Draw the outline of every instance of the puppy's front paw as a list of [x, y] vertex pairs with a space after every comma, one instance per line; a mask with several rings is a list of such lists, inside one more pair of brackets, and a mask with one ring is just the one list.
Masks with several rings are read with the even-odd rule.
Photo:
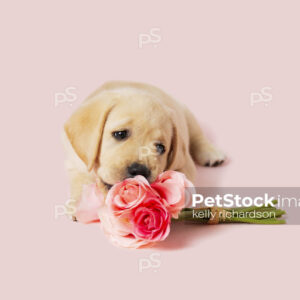
[[202, 148], [200, 153], [199, 156], [198, 155], [200, 165], [208, 167], [215, 167], [220, 165], [224, 162], [226, 158], [224, 153], [213, 146], [214, 145], [209, 144], [205, 144]]

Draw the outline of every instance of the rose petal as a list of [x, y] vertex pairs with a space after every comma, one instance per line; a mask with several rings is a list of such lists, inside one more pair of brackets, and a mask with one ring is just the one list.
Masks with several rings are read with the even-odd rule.
[[84, 223], [86, 224], [94, 222], [99, 222], [98, 210], [104, 203], [104, 199], [102, 194], [96, 185], [97, 184], [91, 184], [89, 185], [84, 185], [83, 187], [82, 196], [77, 206], [75, 216], [78, 222]]

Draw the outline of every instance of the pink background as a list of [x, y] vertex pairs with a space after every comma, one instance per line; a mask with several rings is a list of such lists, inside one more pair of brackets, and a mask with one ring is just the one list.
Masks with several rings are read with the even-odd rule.
[[[2, 202], [1, 213], [1, 289], [2, 299], [110, 299], [119, 297], [131, 299], [149, 299], [166, 297], [176, 299], [224, 299], [283, 299], [298, 299], [299, 270], [299, 226], [255, 226], [239, 225], [200, 227], [183, 225], [174, 227], [169, 238], [157, 248], [145, 250], [124, 250], [111, 246], [96, 225], [85, 226], [71, 222], [66, 217], [54, 218], [54, 208], [68, 199], [68, 184], [63, 165], [64, 157], [59, 137], [63, 123], [85, 97], [105, 81], [113, 79], [135, 80], [155, 84], [188, 105], [210, 136], [230, 156], [226, 166], [211, 169], [199, 168], [198, 185], [209, 186], [299, 186], [300, 147], [299, 136], [299, 115], [300, 101], [299, 78], [300, 61], [299, 26], [299, 1], [271, 1], [262, 0], [240, 1], [173, 1], [30, 1], [2, 1], [0, 10], [1, 34], [1, 138]], [[69, 86], [75, 86], [78, 99], [71, 107], [67, 102], [54, 107], [54, 93], [62, 92]], [[138, 48], [138, 34], [148, 32], [155, 27], [160, 28], [161, 42], [155, 47], [151, 44]], [[266, 108], [262, 102], [250, 107], [250, 94], [268, 86], [272, 88], [272, 100]], [[139, 261], [154, 253], [160, 253], [160, 267], [139, 271]]]

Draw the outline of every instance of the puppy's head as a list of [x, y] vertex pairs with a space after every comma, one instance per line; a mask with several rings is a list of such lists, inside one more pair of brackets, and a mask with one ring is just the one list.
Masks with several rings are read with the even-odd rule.
[[87, 166], [88, 170], [94, 169], [99, 177], [108, 187], [127, 178], [142, 175], [150, 182], [154, 181], [159, 173], [167, 169], [175, 169], [182, 152], [183, 147], [171, 109], [167, 107], [157, 100], [146, 94], [125, 94], [109, 92], [103, 92], [101, 95], [86, 101], [70, 118], [65, 125], [65, 131], [73, 147], [77, 154]]

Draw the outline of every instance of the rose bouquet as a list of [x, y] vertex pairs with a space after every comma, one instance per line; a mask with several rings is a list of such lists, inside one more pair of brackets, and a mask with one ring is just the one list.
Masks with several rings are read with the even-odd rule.
[[[181, 173], [173, 171], [166, 171], [159, 175], [156, 181], [151, 184], [142, 176], [127, 179], [114, 185], [109, 191], [105, 199], [97, 185], [93, 184], [84, 187], [81, 200], [77, 206], [76, 215], [77, 221], [84, 223], [100, 222], [101, 227], [113, 244], [124, 247], [138, 248], [152, 245], [157, 242], [165, 240], [169, 236], [171, 220], [186, 221], [191, 221], [203, 224], [212, 224], [234, 222], [238, 222], [264, 224], [279, 224], [284, 222], [276, 218], [282, 216], [285, 212], [272, 207], [252, 207], [233, 209], [223, 209], [215, 207], [211, 208], [203, 208], [197, 209], [185, 208], [186, 198], [186, 187], [193, 187], [192, 183], [186, 179], [185, 175]], [[253, 211], [254, 215], [252, 219], [233, 215], [232, 212], [237, 212], [239, 213]], [[262, 212], [274, 210], [274, 218], [262, 217], [262, 214], [256, 214]], [[195, 218], [195, 213], [201, 213], [202, 217]]]

